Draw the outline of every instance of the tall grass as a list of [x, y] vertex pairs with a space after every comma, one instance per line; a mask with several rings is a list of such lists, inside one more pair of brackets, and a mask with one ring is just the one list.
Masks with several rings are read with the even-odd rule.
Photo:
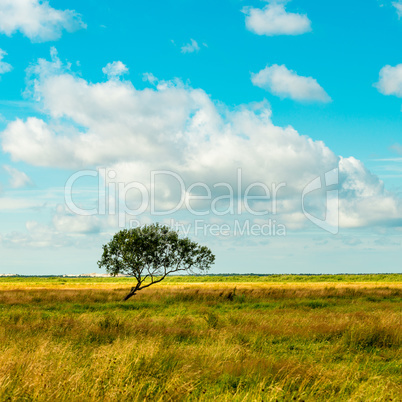
[[367, 401], [399, 400], [401, 395], [401, 324], [402, 288], [400, 283], [366, 285], [290, 284], [283, 286], [261, 283], [254, 285], [236, 283], [236, 291], [231, 283], [183, 284], [169, 284], [146, 289], [127, 302], [120, 301], [128, 290], [120, 286], [112, 287], [106, 282], [105, 288], [63, 289], [63, 285], [38, 288], [25, 282], [18, 288], [11, 288], [4, 281], [0, 291], [0, 400], [78, 400], [82, 401], [103, 400], [193, 400], [336, 401], [340, 400]]

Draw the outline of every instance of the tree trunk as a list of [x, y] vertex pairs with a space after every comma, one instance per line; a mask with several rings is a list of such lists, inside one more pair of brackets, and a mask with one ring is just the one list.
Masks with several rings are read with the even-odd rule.
[[126, 301], [130, 298], [135, 295], [135, 292], [130, 292], [128, 295], [127, 294], [123, 300], [124, 301]]
[[137, 285], [136, 287], [132, 287], [129, 294], [125, 296], [126, 297], [122, 300], [124, 301], [128, 300], [130, 298], [135, 295], [136, 291], [137, 291], [139, 286]]

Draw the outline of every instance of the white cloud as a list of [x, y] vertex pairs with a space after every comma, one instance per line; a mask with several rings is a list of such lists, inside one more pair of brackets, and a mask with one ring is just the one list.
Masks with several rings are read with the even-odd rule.
[[[66, 167], [70, 165], [66, 158], [66, 154], [73, 151], [73, 139], [68, 137], [55, 137], [53, 132], [43, 120], [34, 117], [30, 117], [24, 122], [18, 119], [11, 123], [4, 133], [3, 142], [3, 147], [9, 151], [15, 160], [22, 160], [33, 165], [55, 166]], [[17, 133], [17, 135], [14, 139], [10, 138]], [[42, 162], [39, 161], [44, 158]]]
[[402, 16], [402, 1], [398, 1], [400, 2], [393, 2], [392, 4], [396, 9], [398, 16], [400, 19]]
[[0, 199], [0, 211], [19, 211], [29, 209], [39, 208], [42, 204], [37, 200], [26, 198], [6, 197], [2, 196]]
[[276, 35], [299, 35], [311, 31], [311, 22], [306, 15], [294, 13], [290, 13], [286, 11], [283, 2], [272, 1], [262, 9], [251, 7], [244, 7], [242, 11], [246, 16], [246, 28], [252, 32], [261, 35], [273, 36]]
[[32, 181], [31, 180], [26, 173], [22, 172], [17, 169], [12, 167], [12, 166], [5, 165], [4, 168], [10, 176], [10, 186], [13, 188], [20, 188], [32, 185]]
[[128, 68], [120, 61], [115, 61], [111, 63], [108, 63], [102, 70], [103, 73], [106, 74], [109, 79], [116, 78], [120, 77], [120, 76], [125, 74], [128, 73]]
[[310, 77], [299, 76], [296, 72], [287, 69], [286, 65], [275, 65], [269, 66], [255, 74], [252, 74], [251, 79], [253, 84], [270, 92], [275, 95], [285, 98], [290, 98], [297, 101], [310, 101], [329, 102], [332, 100], [325, 91], [314, 78]]
[[7, 55], [7, 52], [3, 51], [5, 50], [0, 49], [0, 74], [3, 74], [8, 72], [12, 70], [12, 66], [10, 64], [3, 61], [2, 61], [5, 55]]
[[61, 35], [63, 29], [71, 32], [87, 26], [81, 21], [81, 16], [73, 10], [58, 10], [51, 7], [47, 1], [35, 0], [0, 0], [0, 32], [10, 36], [16, 32], [19, 31], [30, 39], [35, 42], [41, 42], [58, 39]]
[[0, 237], [1, 242], [4, 246], [12, 248], [14, 247], [21, 248], [57, 248], [70, 246], [79, 244], [79, 240], [58, 231], [50, 225], [46, 225], [35, 221], [26, 221], [26, 232], [22, 232], [14, 231], [6, 234]]
[[184, 53], [190, 53], [197, 52], [201, 49], [200, 48], [198, 44], [194, 39], [190, 39], [190, 43], [186, 44], [182, 47], [181, 48], [181, 52]]
[[378, 177], [374, 175], [366, 168], [362, 162], [353, 157], [345, 158], [341, 157], [339, 162], [340, 176], [344, 197], [354, 198], [359, 197], [370, 197], [384, 193], [384, 184]]
[[[116, 172], [116, 177], [107, 181], [126, 184], [135, 181], [143, 184], [150, 191], [149, 179], [152, 170], [169, 170], [180, 175], [186, 185], [201, 181], [213, 189], [213, 198], [222, 194], [222, 189], [214, 188], [215, 183], [226, 182], [235, 189], [235, 197], [250, 184], [257, 181], [265, 183], [271, 188], [273, 183], [286, 183], [278, 199], [278, 222], [286, 222], [290, 227], [301, 228], [306, 221], [301, 213], [300, 197], [305, 186], [317, 177], [339, 166], [341, 182], [340, 195], [341, 224], [347, 227], [365, 226], [370, 224], [398, 225], [402, 216], [401, 201], [385, 191], [382, 182], [367, 170], [361, 162], [353, 158], [340, 158], [321, 142], [301, 135], [291, 127], [274, 126], [268, 102], [254, 103], [231, 109], [222, 104], [216, 105], [204, 91], [186, 86], [179, 81], [155, 81], [156, 87], [138, 90], [128, 81], [111, 80], [101, 83], [91, 83], [64, 70], [56, 58], [50, 63], [42, 60], [37, 67], [33, 97], [41, 100], [42, 107], [48, 114], [46, 120], [35, 117], [10, 122], [1, 135], [3, 150], [13, 158], [37, 166], [76, 168], [105, 167]], [[74, 218], [66, 213], [53, 219], [53, 225], [61, 231], [75, 226], [77, 232], [94, 230], [99, 227], [96, 221], [70, 221]], [[178, 192], [172, 180], [160, 180], [155, 191], [158, 204], [167, 207], [175, 204]], [[316, 210], [327, 194], [323, 193], [312, 205]], [[238, 189], [237, 168], [242, 169], [242, 183]], [[130, 196], [128, 202], [135, 202], [139, 196]]]
[[25, 233], [14, 231], [1, 236], [0, 237], [1, 244], [7, 247], [18, 247], [16, 248], [25, 247], [33, 247], [37, 248], [50, 247], [51, 245], [62, 246], [68, 245], [63, 241], [55, 241], [55, 237], [51, 229], [43, 225], [41, 225], [36, 222], [30, 221], [26, 223], [26, 227], [27, 231]]
[[92, 234], [97, 233], [101, 230], [102, 224], [100, 219], [96, 216], [81, 216], [73, 214], [64, 207], [60, 205], [56, 208], [56, 213], [53, 217], [52, 221], [54, 229], [59, 232], [64, 233], [68, 233], [72, 234], [76, 233], [81, 234]]
[[392, 150], [401, 155], [402, 155], [402, 145], [397, 143], [394, 144], [390, 147], [391, 149]]
[[402, 226], [402, 201], [394, 195], [385, 191], [383, 182], [366, 168], [362, 162], [352, 157], [340, 159], [339, 166], [340, 181], [341, 185], [339, 209], [340, 217], [339, 216], [341, 227], [361, 227], [381, 225], [388, 226]]
[[[224, 179], [242, 166], [247, 167], [249, 176], [258, 173], [259, 177], [276, 182], [279, 177], [290, 182], [305, 180], [302, 174], [296, 181], [293, 173], [295, 169], [306, 173], [307, 178], [314, 175], [318, 167], [329, 168], [337, 164], [337, 158], [324, 144], [301, 136], [291, 127], [276, 127], [271, 120], [271, 112], [267, 103], [244, 105], [233, 111], [224, 108], [218, 109], [203, 90], [187, 87], [179, 82], [159, 82], [155, 89], [136, 90], [131, 83], [111, 80], [104, 83], [93, 84], [63, 71], [57, 75], [53, 69], [41, 62], [40, 66], [46, 73], [38, 75], [34, 96], [43, 101], [43, 106], [54, 119], [47, 123], [41, 119], [32, 116], [26, 120], [17, 119], [9, 124], [2, 135], [3, 149], [11, 154], [14, 159], [41, 166], [78, 167], [121, 164], [136, 164], [136, 171], [147, 172], [150, 166], [157, 168], [171, 168], [193, 177], [200, 171], [209, 172], [207, 177]], [[69, 129], [57, 125], [59, 117], [73, 122]], [[76, 126], [84, 127], [84, 131], [77, 131]]]
[[402, 63], [394, 67], [387, 65], [383, 67], [380, 71], [379, 76], [379, 81], [374, 85], [382, 94], [387, 95], [394, 95], [398, 97], [402, 97]]
[[143, 81], [148, 82], [153, 85], [156, 85], [158, 82], [158, 78], [153, 75], [155, 74], [149, 73], [144, 73], [143, 76]]
[[45, 248], [55, 248], [73, 246], [78, 247], [82, 247], [82, 240], [85, 236], [85, 247], [89, 247], [93, 243], [98, 244], [102, 236], [101, 229], [109, 226], [107, 220], [102, 220], [96, 216], [81, 216], [71, 214], [64, 206], [58, 205], [55, 210], [52, 208], [53, 216], [50, 222], [46, 224], [31, 220], [26, 222], [26, 232], [14, 231], [10, 232], [0, 237], [0, 242], [7, 247], [22, 247]]

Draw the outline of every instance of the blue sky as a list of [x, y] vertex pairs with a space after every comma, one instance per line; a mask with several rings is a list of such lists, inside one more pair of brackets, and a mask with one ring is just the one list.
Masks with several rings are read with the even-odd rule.
[[[158, 209], [171, 210], [181, 195], [177, 180], [165, 174], [157, 184], [150, 181], [151, 172], [167, 170], [184, 180], [186, 198], [211, 192], [209, 200], [193, 200], [193, 209], [206, 214], [192, 214], [185, 202], [176, 212], [157, 216], [148, 208], [135, 215], [124, 214], [125, 225], [158, 221], [168, 224], [174, 220], [195, 239], [210, 246], [218, 257], [212, 272], [279, 273], [400, 272], [402, 251], [402, 55], [400, 45], [402, 30], [402, 3], [397, 1], [339, 1], [335, 3], [311, 1], [155, 1], [78, 1], [0, 0], [0, 251], [2, 258], [0, 273], [45, 274], [96, 272], [102, 246], [120, 227], [114, 202], [107, 201], [105, 214], [100, 211], [89, 216], [79, 215], [66, 200], [65, 182], [74, 174], [88, 169], [97, 177], [82, 177], [75, 182], [72, 199], [83, 210], [99, 205], [98, 179], [106, 175], [106, 185], [126, 192], [125, 204], [132, 211], [145, 202], [137, 190], [128, 190], [129, 183], [140, 183], [150, 195], [153, 188]], [[254, 214], [243, 208], [235, 213], [216, 214], [213, 201], [224, 193], [223, 182], [234, 188], [233, 202], [244, 202], [244, 193], [251, 183], [264, 183], [271, 192], [271, 198], [250, 200]], [[312, 192], [305, 199], [305, 210], [325, 223], [317, 226], [302, 212], [302, 191], [315, 179], [336, 168], [338, 173], [337, 198], [329, 203], [325, 190]], [[268, 222], [284, 229], [286, 235], [235, 233], [236, 227], [247, 223], [263, 230]], [[326, 225], [326, 208], [336, 209], [336, 218]], [[284, 183], [275, 200], [272, 196], [273, 184]], [[211, 224], [224, 231], [218, 236], [211, 232]], [[239, 168], [244, 179], [239, 189], [237, 182]], [[261, 195], [257, 185], [251, 195]], [[229, 211], [223, 200], [219, 208]]]

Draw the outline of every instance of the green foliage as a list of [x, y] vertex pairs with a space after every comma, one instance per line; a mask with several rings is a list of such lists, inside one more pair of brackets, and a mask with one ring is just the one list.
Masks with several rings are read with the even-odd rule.
[[105, 268], [110, 275], [125, 274], [135, 277], [137, 284], [126, 297], [126, 299], [134, 295], [137, 291], [163, 280], [167, 275], [181, 271], [185, 271], [193, 274], [207, 272], [215, 258], [210, 249], [205, 246], [201, 246], [187, 238], [180, 238], [177, 232], [168, 227], [157, 224], [153, 224], [131, 229], [124, 229], [115, 234], [111, 241], [103, 247], [103, 255], [98, 264], [100, 268]]

